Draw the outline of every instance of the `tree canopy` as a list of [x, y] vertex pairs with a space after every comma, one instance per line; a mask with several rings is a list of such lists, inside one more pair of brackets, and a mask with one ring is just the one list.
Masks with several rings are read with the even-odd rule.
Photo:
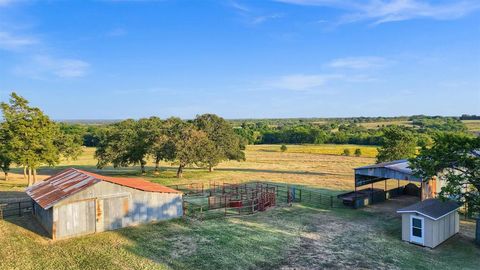
[[39, 166], [44, 165], [54, 166], [59, 162], [61, 157], [74, 158], [80, 153], [80, 145], [76, 143], [73, 137], [66, 134], [61, 131], [58, 125], [54, 122], [38, 108], [29, 106], [29, 102], [25, 99], [13, 92], [8, 103], [1, 102], [1, 107], [3, 115], [3, 121], [1, 125], [1, 153], [4, 172], [7, 172], [11, 163], [15, 163], [22, 166], [28, 170], [28, 175], [29, 185], [31, 185], [33, 175], [33, 184], [36, 180], [36, 170]]
[[380, 148], [378, 148], [377, 162], [383, 162], [396, 160], [410, 158], [414, 157], [416, 153], [417, 139], [414, 134], [397, 126], [393, 126], [386, 129], [385, 128], [383, 140]]
[[424, 147], [416, 158], [410, 160], [411, 166], [416, 175], [425, 180], [431, 179], [433, 177], [442, 177], [446, 182], [446, 186], [442, 187], [440, 197], [454, 199], [461, 203], [466, 203], [471, 213], [475, 212], [480, 214], [480, 158], [476, 151], [480, 149], [480, 138], [460, 134], [450, 133], [439, 133], [433, 138], [434, 142], [431, 148]]
[[101, 168], [111, 163], [114, 167], [134, 165], [140, 164], [142, 173], [146, 173], [145, 166], [146, 162], [150, 157], [155, 163], [155, 169], [154, 173], [158, 173], [160, 160], [178, 163], [177, 177], [182, 177], [184, 168], [190, 166], [208, 167], [210, 171], [222, 161], [230, 159], [237, 160], [244, 160], [243, 145], [240, 138], [233, 130], [230, 124], [222, 118], [212, 114], [200, 115], [193, 121], [184, 121], [178, 118], [171, 118], [164, 120], [154, 117], [141, 119], [137, 121], [131, 119], [110, 125], [100, 133], [96, 154], [98, 161], [97, 167]]

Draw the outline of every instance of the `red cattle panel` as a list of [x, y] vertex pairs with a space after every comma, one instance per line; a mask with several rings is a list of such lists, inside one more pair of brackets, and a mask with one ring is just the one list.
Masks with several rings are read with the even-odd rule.
[[63, 171], [48, 178], [42, 182], [30, 187], [26, 189], [27, 194], [44, 209], [48, 209], [57, 202], [99, 182], [104, 181], [148, 192], [173, 193], [181, 193], [180, 191], [147, 181], [141, 179], [129, 178], [121, 178], [109, 177], [96, 174], [81, 170], [71, 168]]

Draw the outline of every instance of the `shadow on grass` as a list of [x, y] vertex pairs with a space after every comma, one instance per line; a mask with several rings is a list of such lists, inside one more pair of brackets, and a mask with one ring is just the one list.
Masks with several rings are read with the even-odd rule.
[[164, 263], [175, 269], [229, 269], [233, 268], [238, 269], [272, 269], [281, 267], [285, 262], [285, 254], [289, 248], [293, 248], [296, 241], [298, 231], [303, 229], [308, 222], [310, 215], [320, 210], [295, 210], [286, 208], [272, 210], [241, 218], [221, 218], [203, 221], [203, 222], [183, 220], [178, 220], [131, 228], [122, 229], [117, 232], [132, 241], [135, 245], [127, 247], [129, 251], [154, 261]]
[[9, 217], [5, 218], [4, 221], [11, 223], [33, 233], [45, 238], [49, 238], [49, 237], [47, 233], [40, 225], [30, 212], [21, 216], [17, 216]]

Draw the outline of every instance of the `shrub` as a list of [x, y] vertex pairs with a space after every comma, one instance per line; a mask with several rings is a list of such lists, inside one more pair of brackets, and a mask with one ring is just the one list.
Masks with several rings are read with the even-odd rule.
[[357, 148], [355, 151], [355, 153], [354, 153], [356, 157], [360, 157], [362, 154], [361, 149]]
[[283, 144], [282, 144], [280, 148], [281, 151], [284, 152], [287, 150], [287, 146]]
[[350, 149], [347, 148], [343, 150], [343, 155], [348, 156], [350, 156]]

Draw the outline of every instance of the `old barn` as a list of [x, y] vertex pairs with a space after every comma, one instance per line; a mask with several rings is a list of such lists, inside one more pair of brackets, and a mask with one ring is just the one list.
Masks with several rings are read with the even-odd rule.
[[27, 189], [27, 193], [34, 201], [33, 211], [36, 218], [52, 239], [62, 239], [135, 225], [179, 217], [183, 215], [182, 204], [182, 193], [173, 189], [141, 179], [108, 177], [77, 169], [71, 168], [50, 177], [46, 180]]

